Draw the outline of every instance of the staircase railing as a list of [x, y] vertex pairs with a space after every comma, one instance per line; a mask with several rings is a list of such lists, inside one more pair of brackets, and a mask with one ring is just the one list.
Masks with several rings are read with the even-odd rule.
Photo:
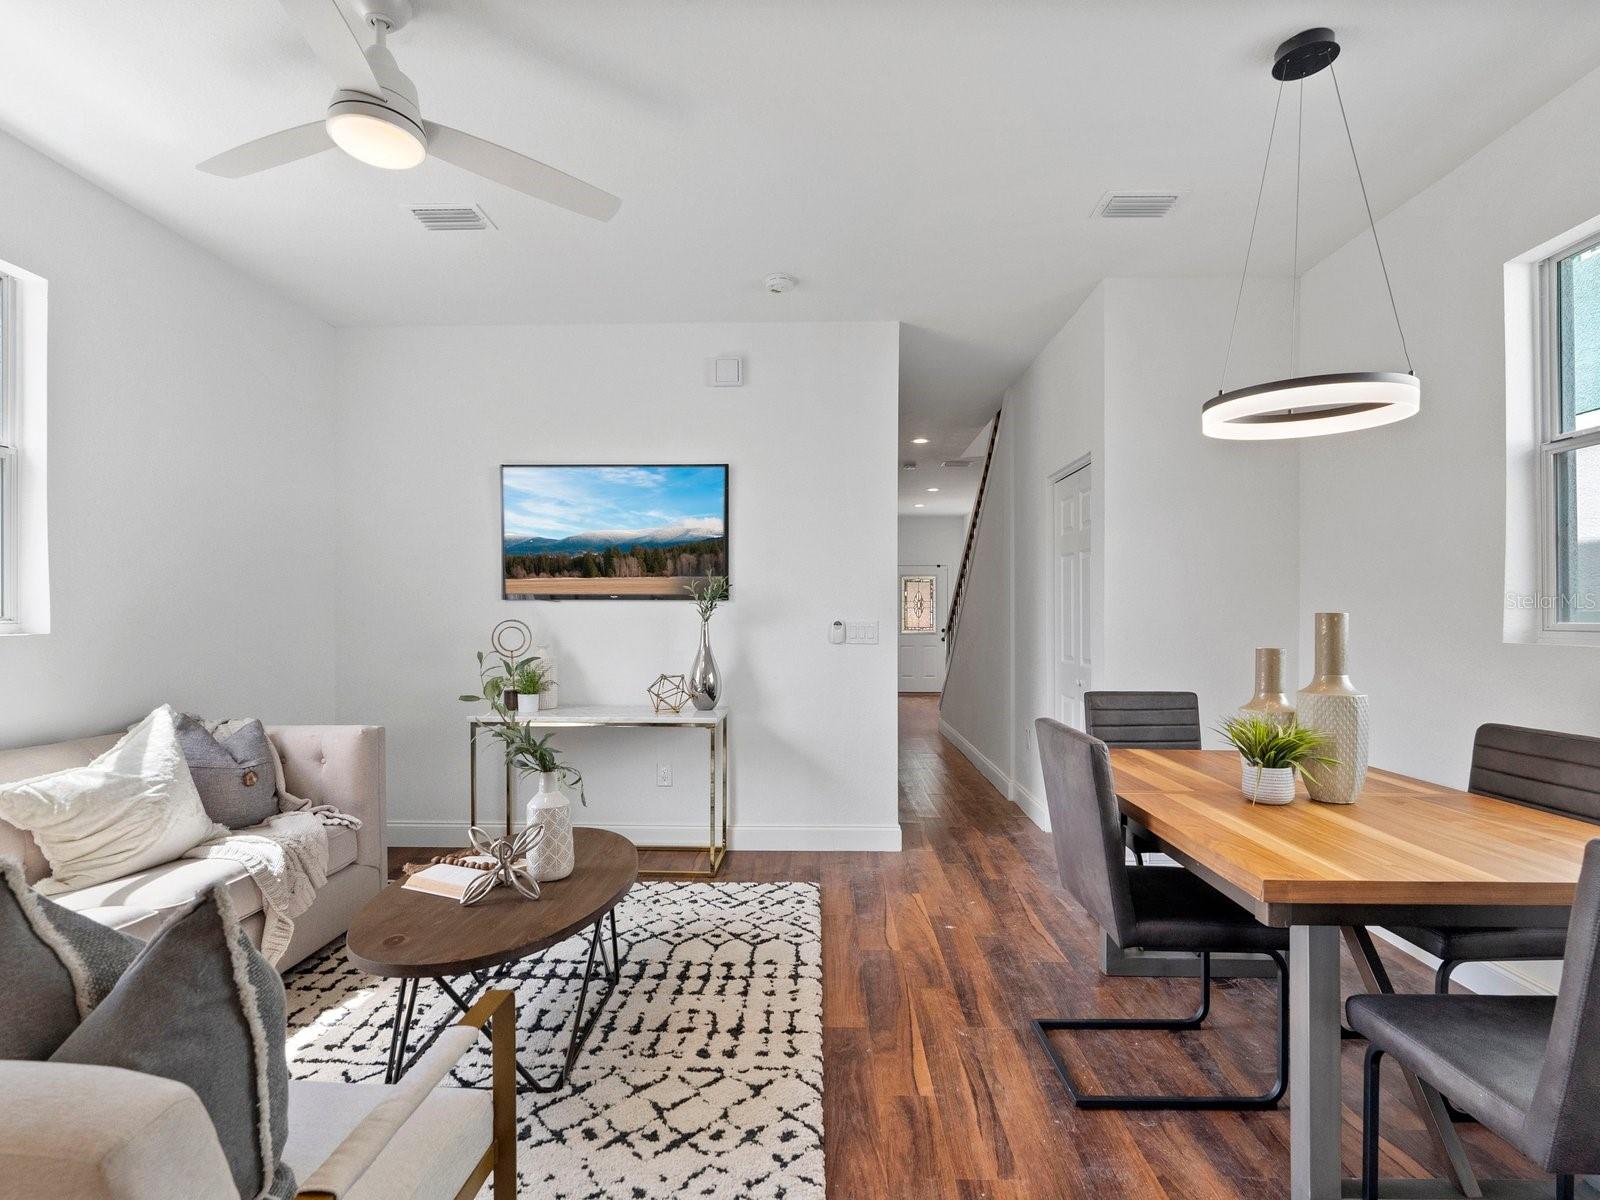
[[997, 412], [993, 420], [971, 518], [969, 523], [947, 623], [946, 650], [947, 667], [953, 658], [962, 606], [966, 591], [971, 563], [999, 433], [1001, 413]]

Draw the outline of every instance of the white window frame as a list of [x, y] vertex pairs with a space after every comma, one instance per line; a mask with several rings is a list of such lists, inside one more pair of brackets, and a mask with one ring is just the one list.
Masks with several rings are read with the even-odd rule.
[[1561, 384], [1558, 263], [1570, 257], [1600, 245], [1600, 233], [1574, 242], [1545, 258], [1539, 265], [1538, 378], [1538, 482], [1540, 610], [1543, 634], [1550, 640], [1600, 642], [1600, 620], [1580, 622], [1560, 620], [1558, 565], [1557, 476], [1556, 461], [1559, 454], [1600, 445], [1600, 428], [1561, 433]]
[[20, 447], [20, 346], [16, 279], [0, 273], [0, 633], [18, 631], [19, 557], [20, 524], [19, 513], [21, 460]]

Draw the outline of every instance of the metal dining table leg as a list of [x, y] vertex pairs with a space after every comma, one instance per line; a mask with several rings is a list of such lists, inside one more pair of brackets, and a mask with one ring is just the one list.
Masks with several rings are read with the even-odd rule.
[[1295, 925], [1290, 928], [1290, 1166], [1290, 1200], [1340, 1200], [1342, 1193], [1340, 1138], [1342, 1120], [1340, 1086], [1340, 933], [1338, 927]]
[[[1413, 1073], [1402, 1068], [1403, 1075], [1424, 1126], [1441, 1158], [1457, 1191], [1465, 1198], [1481, 1197], [1483, 1192], [1453, 1124], [1444, 1097]], [[1364, 984], [1370, 992], [1392, 994], [1394, 988], [1370, 935], [1364, 927], [1351, 926], [1341, 932]]]

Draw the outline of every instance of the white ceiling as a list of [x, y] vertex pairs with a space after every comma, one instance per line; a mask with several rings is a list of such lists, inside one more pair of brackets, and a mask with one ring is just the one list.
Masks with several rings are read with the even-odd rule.
[[[608, 225], [582, 219], [429, 161], [413, 172], [383, 173], [333, 153], [237, 182], [199, 175], [192, 164], [235, 143], [320, 116], [332, 87], [276, 0], [0, 0], [0, 125], [338, 324], [900, 319], [902, 335], [902, 434], [936, 439], [915, 457], [955, 457], [994, 411], [1002, 391], [1102, 276], [1231, 273], [1239, 266], [1276, 86], [1266, 72], [1275, 43], [1309, 24], [1334, 24], [1346, 49], [1338, 68], [1376, 210], [1391, 209], [1600, 62], [1600, 6], [1589, 0], [985, 0], [416, 0], [417, 18], [390, 42], [429, 116], [540, 158], [623, 196], [622, 212]], [[1307, 104], [1304, 254], [1314, 259], [1358, 230], [1359, 201], [1325, 95]], [[1107, 222], [1089, 216], [1104, 191], [1173, 187], [1184, 196], [1167, 220]], [[500, 229], [479, 235], [424, 233], [404, 210], [407, 204], [481, 202]], [[1280, 270], [1288, 259], [1284, 208], [1263, 218]], [[765, 274], [790, 271], [801, 286], [780, 298], [763, 291]]]

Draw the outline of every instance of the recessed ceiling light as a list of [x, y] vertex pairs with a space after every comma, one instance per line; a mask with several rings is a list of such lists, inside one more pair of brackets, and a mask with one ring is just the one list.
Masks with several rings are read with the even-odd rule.
[[922, 503], [918, 502], [913, 505], [914, 508], [922, 508], [926, 506]]
[[911, 443], [918, 445], [928, 444], [929, 439], [925, 437], [918, 437], [911, 439]]
[[937, 487], [930, 487], [925, 490], [930, 493], [937, 493], [940, 489]]

